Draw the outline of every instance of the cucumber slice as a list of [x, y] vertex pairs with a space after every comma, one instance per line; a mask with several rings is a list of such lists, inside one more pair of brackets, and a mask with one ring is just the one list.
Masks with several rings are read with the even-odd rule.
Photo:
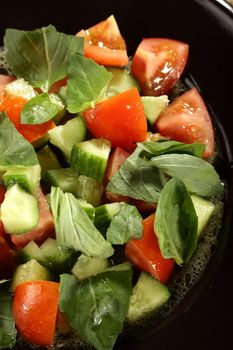
[[99, 206], [101, 204], [101, 200], [103, 192], [103, 186], [102, 182], [99, 181], [90, 177], [87, 177], [83, 175], [80, 175], [78, 181], [76, 196], [80, 198], [84, 199], [89, 203], [95, 207]]
[[45, 266], [49, 266], [49, 263], [47, 259], [43, 256], [41, 251], [38, 245], [33, 241], [31, 241], [23, 248], [18, 251], [20, 259], [24, 263], [29, 261], [33, 259], [37, 261], [42, 265]]
[[170, 297], [170, 293], [167, 287], [159, 282], [159, 281], [155, 279], [150, 275], [145, 272], [141, 272], [137, 283], [133, 289], [133, 293], [130, 299], [129, 307], [128, 311], [127, 318], [130, 322], [134, 322], [138, 320], [142, 319], [148, 316], [153, 312], [158, 310], [167, 302]]
[[18, 285], [22, 283], [27, 281], [40, 280], [48, 280], [48, 281], [53, 279], [53, 277], [50, 271], [43, 266], [39, 264], [36, 260], [33, 259], [28, 262], [24, 264], [18, 265], [13, 275], [9, 291], [13, 293]]
[[147, 120], [151, 126], [154, 125], [155, 122], [158, 117], [161, 113], [167, 106], [169, 101], [168, 100], [168, 96], [166, 95], [163, 95], [159, 96], [142, 96], [141, 99], [144, 109], [144, 110]]
[[46, 134], [45, 134], [39, 138], [32, 142], [32, 146], [36, 149], [34, 150], [39, 150], [47, 145], [49, 141], [49, 136], [47, 132]]
[[108, 228], [114, 215], [115, 215], [120, 211], [122, 204], [123, 203], [114, 202], [116, 203], [111, 203], [105, 204], [96, 208], [95, 211], [95, 217], [94, 224], [99, 231], [103, 234], [105, 235]]
[[213, 214], [215, 209], [215, 205], [211, 202], [197, 195], [191, 195], [191, 197], [198, 219], [198, 226], [197, 233], [198, 237], [200, 236], [208, 222]]
[[59, 125], [66, 112], [66, 108], [64, 103], [62, 99], [56, 94], [54, 93], [50, 93], [49, 95], [51, 99], [52, 102], [57, 106], [58, 110], [57, 114], [52, 118], [53, 122], [57, 125]]
[[44, 175], [47, 170], [57, 169], [61, 167], [57, 157], [56, 156], [49, 146], [44, 146], [46, 147], [41, 148], [37, 153], [38, 160], [41, 167], [41, 177], [43, 178]]
[[127, 90], [133, 87], [136, 87], [140, 92], [140, 86], [136, 79], [130, 74], [128, 70], [112, 67], [107, 67], [107, 70], [111, 72], [113, 76], [108, 85], [107, 89], [105, 92], [106, 99], [111, 97]]
[[49, 261], [47, 267], [51, 269], [53, 271], [57, 273], [61, 273], [70, 272], [73, 266], [76, 261], [78, 256], [77, 253], [70, 249], [65, 247], [59, 246], [57, 244], [56, 240], [49, 238], [40, 246], [40, 250], [45, 262]]
[[44, 175], [44, 180], [49, 186], [50, 187], [54, 186], [55, 187], [60, 187], [63, 191], [64, 192], [69, 192], [75, 195], [77, 191], [77, 187], [79, 176], [77, 172], [70, 168], [61, 168], [59, 169], [47, 170]]
[[25, 82], [24, 78], [20, 78], [13, 81], [6, 86], [5, 89], [6, 94], [10, 96], [19, 96], [24, 98], [28, 100], [36, 96], [36, 93], [32, 86], [26, 81]]
[[41, 174], [41, 170], [40, 165], [36, 165], [34, 166], [26, 167], [9, 169], [3, 176], [4, 183], [7, 188], [15, 184], [17, 184], [26, 191], [30, 193], [35, 196], [36, 195], [38, 191]]
[[86, 136], [86, 127], [84, 122], [81, 116], [78, 116], [70, 120], [63, 125], [58, 126], [48, 131], [50, 141], [53, 145], [57, 147], [64, 153], [65, 157], [69, 160], [71, 156], [71, 152], [73, 145], [84, 140]]
[[122, 271], [126, 270], [131, 269], [132, 265], [131, 263], [127, 261], [127, 262], [122, 263], [120, 264], [114, 265], [108, 268], [108, 271]]
[[1, 217], [4, 227], [6, 233], [15, 234], [21, 234], [30, 231], [36, 227], [38, 223], [39, 217], [38, 202], [36, 198], [32, 195], [25, 191], [17, 184], [16, 184], [7, 189], [4, 200], [1, 206]]
[[102, 181], [104, 177], [105, 172], [110, 151], [111, 151], [111, 143], [107, 140], [99, 138], [101, 139], [93, 139], [75, 144], [72, 149], [71, 158], [71, 167], [76, 171], [83, 175]]
[[72, 272], [79, 280], [83, 280], [89, 277], [105, 271], [109, 266], [108, 260], [103, 258], [97, 257], [89, 257], [83, 254], [81, 254], [77, 261], [72, 270]]
[[84, 199], [79, 198], [78, 201], [80, 205], [85, 211], [91, 220], [94, 222], [95, 216], [95, 208], [89, 203]]

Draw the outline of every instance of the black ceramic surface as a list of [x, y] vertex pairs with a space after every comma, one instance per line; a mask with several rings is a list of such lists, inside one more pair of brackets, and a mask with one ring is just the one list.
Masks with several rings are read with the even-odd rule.
[[224, 160], [219, 164], [218, 169], [226, 181], [228, 186], [224, 218], [218, 245], [204, 273], [197, 284], [190, 291], [183, 302], [179, 304], [177, 311], [169, 316], [173, 319], [152, 335], [139, 342], [123, 343], [118, 346], [119, 350], [181, 349], [231, 349], [233, 345], [232, 335], [233, 293], [232, 273], [233, 243], [232, 232], [230, 228], [233, 200], [232, 177], [232, 162], [231, 147], [233, 131], [232, 119], [233, 115], [232, 101], [233, 97], [232, 81], [233, 75], [233, 13], [218, 1], [196, 0], [145, 0], [140, 3], [127, 0], [123, 1], [100, 1], [89, 0], [60, 2], [56, 1], [38, 2], [13, 1], [9, 2], [1, 0], [0, 11], [0, 38], [4, 35], [5, 28], [10, 27], [21, 29], [33, 29], [53, 23], [59, 30], [72, 34], [83, 28], [89, 27], [113, 13], [117, 20], [122, 33], [125, 38], [131, 54], [132, 54], [143, 37], [167, 37], [185, 41], [190, 44], [190, 57], [187, 71], [191, 73], [214, 114], [223, 149]]

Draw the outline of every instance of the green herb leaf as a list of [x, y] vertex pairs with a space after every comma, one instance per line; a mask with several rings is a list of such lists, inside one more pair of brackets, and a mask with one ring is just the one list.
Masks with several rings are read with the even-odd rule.
[[13, 348], [16, 342], [16, 333], [15, 324], [12, 311], [12, 296], [9, 295], [7, 290], [8, 289], [1, 286], [0, 293], [0, 349]]
[[140, 214], [135, 206], [124, 203], [117, 214], [113, 217], [109, 227], [106, 234], [107, 240], [112, 244], [124, 244], [132, 238], [136, 238], [140, 239], [142, 236], [143, 225], [142, 224], [142, 218]]
[[99, 231], [98, 231], [89, 217], [81, 206], [78, 200], [70, 193], [63, 193], [61, 189], [59, 188], [52, 187], [51, 194], [51, 206], [54, 219], [55, 222], [56, 238], [58, 245], [64, 246], [81, 252], [89, 256], [106, 258], [112, 255], [114, 251], [110, 243], [106, 241]]
[[164, 258], [174, 258], [178, 265], [188, 261], [195, 249], [197, 244], [197, 233], [198, 219], [190, 196], [183, 182], [175, 178], [170, 180], [162, 190], [156, 211], [156, 217], [154, 224], [155, 231], [158, 238], [160, 249]]
[[179, 179], [184, 182], [189, 192], [197, 194], [204, 197], [208, 197], [212, 196], [219, 195], [223, 192], [223, 187], [220, 180], [219, 176], [212, 165], [206, 161], [188, 154], [168, 154], [155, 157], [151, 158], [151, 164], [160, 169], [171, 177], [175, 177]]
[[149, 201], [147, 202], [157, 203], [158, 201], [161, 190], [166, 182], [165, 178], [161, 171], [153, 167], [150, 161], [143, 159], [139, 158], [140, 151], [141, 150], [137, 148], [131, 156], [127, 158], [120, 168], [118, 172], [116, 173], [108, 184], [106, 190], [116, 194], [120, 194], [125, 196], [129, 196], [135, 199]]
[[48, 121], [52, 119], [59, 111], [58, 105], [54, 104], [49, 94], [47, 93], [41, 93], [43, 94], [39, 94], [33, 98], [28, 101], [23, 108], [21, 112], [21, 120], [20, 120], [22, 124], [40, 124]]
[[150, 158], [164, 154], [178, 153], [187, 154], [188, 154], [201, 158], [206, 146], [203, 144], [197, 143], [187, 144], [180, 142], [176, 141], [172, 141], [160, 140], [159, 141], [138, 143], [138, 146], [142, 151], [140, 155], [141, 157], [145, 156], [146, 158]]
[[81, 337], [88, 343], [92, 345], [98, 350], [112, 350], [118, 335], [122, 332], [123, 325], [128, 309], [130, 296], [132, 292], [131, 282], [132, 274], [131, 268], [119, 271], [108, 271], [104, 272], [80, 282], [73, 276], [65, 274], [61, 276], [60, 293], [60, 308], [66, 315], [72, 327], [77, 330]]
[[12, 29], [7, 29], [4, 39], [4, 45], [6, 49], [6, 56], [8, 64], [14, 74], [18, 77], [22, 77], [34, 87], [38, 87], [42, 89], [42, 91], [47, 92], [53, 83], [64, 78], [67, 73], [67, 67], [69, 58], [72, 52], [76, 52], [83, 53], [83, 38], [77, 37], [73, 35], [67, 35], [63, 33], [57, 32], [55, 26], [50, 25], [34, 31], [28, 31]]
[[66, 98], [67, 108], [69, 112], [74, 113], [80, 112], [91, 105], [98, 100], [107, 86], [112, 77], [112, 74], [106, 70], [104, 66], [99, 65], [91, 59], [86, 58], [75, 52], [70, 59], [70, 63], [68, 69], [68, 83], [66, 93]]
[[5, 113], [0, 113], [0, 170], [7, 170], [8, 168], [22, 166], [32, 166], [38, 164], [38, 160], [35, 151], [33, 147], [16, 129], [14, 125], [10, 121]]

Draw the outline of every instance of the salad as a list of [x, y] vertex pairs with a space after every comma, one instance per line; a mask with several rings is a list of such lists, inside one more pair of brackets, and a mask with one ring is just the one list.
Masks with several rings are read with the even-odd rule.
[[4, 50], [8, 74], [0, 74], [0, 348], [14, 348], [18, 335], [30, 344], [53, 346], [56, 334], [76, 332], [81, 339], [98, 350], [111, 350], [126, 324], [135, 324], [162, 310], [173, 296], [168, 283], [189, 263], [216, 209], [215, 201], [223, 196], [223, 185], [213, 165], [216, 152], [212, 121], [201, 95], [196, 88], [189, 89], [171, 101], [173, 88], [178, 82], [187, 62], [189, 48], [187, 44], [170, 39], [150, 38], [142, 40], [132, 58], [128, 57], [125, 43], [114, 17], [114, 15], [86, 30], [81, 30], [75, 35], [60, 34], [53, 25], [32, 31], [7, 29], [4, 38]]

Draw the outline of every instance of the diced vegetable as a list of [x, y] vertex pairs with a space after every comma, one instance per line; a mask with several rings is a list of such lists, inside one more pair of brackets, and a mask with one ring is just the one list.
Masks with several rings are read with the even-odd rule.
[[17, 328], [22, 337], [33, 343], [45, 346], [52, 345], [55, 333], [55, 328], [59, 297], [59, 283], [48, 281], [31, 281], [19, 284], [16, 288], [13, 301], [13, 314]]
[[107, 259], [98, 257], [89, 257], [83, 254], [81, 254], [76, 263], [73, 267], [72, 272], [80, 281], [85, 279], [91, 276], [93, 276], [104, 271], [109, 267], [109, 263]]
[[64, 192], [69, 192], [75, 195], [77, 194], [77, 190], [79, 178], [79, 174], [77, 172], [70, 168], [58, 168], [60, 169], [47, 170], [44, 175], [44, 181], [50, 186], [48, 187], [52, 187], [52, 186], [61, 188]]

